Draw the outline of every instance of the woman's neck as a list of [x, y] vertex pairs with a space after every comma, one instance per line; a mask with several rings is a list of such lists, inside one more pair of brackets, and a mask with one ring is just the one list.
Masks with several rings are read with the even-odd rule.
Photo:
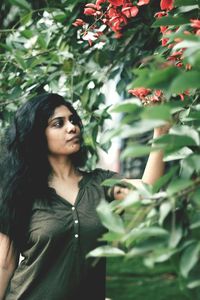
[[48, 159], [51, 166], [52, 170], [50, 177], [50, 180], [67, 180], [67, 179], [75, 177], [80, 176], [79, 172], [76, 169], [72, 163], [71, 160], [65, 157], [59, 157], [49, 156]]

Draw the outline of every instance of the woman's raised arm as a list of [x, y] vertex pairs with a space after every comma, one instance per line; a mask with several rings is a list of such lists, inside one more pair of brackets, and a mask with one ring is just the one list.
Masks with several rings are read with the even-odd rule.
[[[153, 184], [163, 175], [164, 171], [163, 153], [162, 150], [152, 151], [149, 155], [142, 178], [140, 179], [124, 179], [121, 181], [129, 183], [136, 187], [136, 188], [140, 186], [142, 182], [145, 183], [149, 184]], [[130, 191], [129, 189], [125, 187], [115, 186], [114, 189], [113, 193], [114, 197], [116, 200], [120, 200], [124, 198]], [[167, 125], [157, 128], [154, 129], [154, 133], [153, 137], [154, 139], [159, 137], [164, 134], [168, 133], [170, 126], [168, 123]]]

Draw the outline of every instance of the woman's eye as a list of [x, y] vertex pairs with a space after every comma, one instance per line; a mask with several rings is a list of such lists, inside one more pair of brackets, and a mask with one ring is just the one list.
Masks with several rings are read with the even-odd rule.
[[53, 127], [59, 128], [63, 126], [63, 121], [59, 120], [53, 123]]

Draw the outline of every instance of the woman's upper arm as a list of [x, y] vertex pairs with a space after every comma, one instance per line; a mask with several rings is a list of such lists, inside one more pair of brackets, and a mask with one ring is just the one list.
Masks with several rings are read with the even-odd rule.
[[19, 253], [14, 245], [14, 242], [6, 235], [0, 232], [0, 268], [5, 269], [11, 271], [15, 270], [16, 266], [17, 267], [19, 260]]

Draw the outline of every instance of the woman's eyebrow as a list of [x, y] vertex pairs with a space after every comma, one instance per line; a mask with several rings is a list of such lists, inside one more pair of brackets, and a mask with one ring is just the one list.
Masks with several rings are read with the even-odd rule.
[[[53, 117], [53, 118], [49, 120], [49, 123], [53, 122], [52, 121], [64, 119], [66, 118], [66, 116], [57, 116]], [[71, 117], [73, 114], [69, 114], [71, 115], [68, 115], [67, 118]]]
[[64, 118], [62, 116], [58, 116], [56, 117], [55, 117], [49, 120], [48, 124], [49, 124], [56, 120], [62, 120]]

